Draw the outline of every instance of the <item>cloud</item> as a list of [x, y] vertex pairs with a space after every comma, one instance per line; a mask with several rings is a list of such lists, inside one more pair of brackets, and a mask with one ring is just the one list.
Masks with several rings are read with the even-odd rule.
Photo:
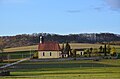
[[113, 9], [120, 9], [120, 0], [105, 0], [109, 6]]

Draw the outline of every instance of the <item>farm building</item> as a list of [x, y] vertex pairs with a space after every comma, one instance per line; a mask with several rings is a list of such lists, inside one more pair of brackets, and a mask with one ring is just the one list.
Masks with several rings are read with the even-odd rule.
[[84, 56], [84, 49], [75, 49], [76, 51], [76, 55], [82, 56], [83, 54]]

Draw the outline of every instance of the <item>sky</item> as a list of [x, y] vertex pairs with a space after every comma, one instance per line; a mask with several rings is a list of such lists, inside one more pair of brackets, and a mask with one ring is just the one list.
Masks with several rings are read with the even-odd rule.
[[101, 33], [106, 32], [120, 34], [120, 0], [0, 0], [0, 36], [5, 36], [9, 35], [9, 36], [13, 35], [22, 34], [43, 33], [47, 33], [64, 34], [68, 34], [91, 33]]

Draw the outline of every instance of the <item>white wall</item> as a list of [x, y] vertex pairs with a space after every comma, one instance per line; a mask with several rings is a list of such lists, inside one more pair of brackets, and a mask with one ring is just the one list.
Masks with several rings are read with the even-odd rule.
[[76, 51], [76, 54], [82, 55], [80, 54], [84, 55], [84, 51]]
[[[38, 58], [60, 58], [61, 56], [61, 51], [40, 51], [38, 53]], [[43, 52], [44, 52], [44, 56], [43, 57]], [[50, 57], [50, 52], [51, 52], [51, 56]]]

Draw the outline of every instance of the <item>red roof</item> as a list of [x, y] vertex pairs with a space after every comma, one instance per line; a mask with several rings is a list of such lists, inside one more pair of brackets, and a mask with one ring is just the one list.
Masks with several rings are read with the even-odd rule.
[[40, 43], [38, 47], [38, 50], [41, 51], [60, 51], [60, 47], [58, 43], [56, 42], [43, 42], [45, 43]]

